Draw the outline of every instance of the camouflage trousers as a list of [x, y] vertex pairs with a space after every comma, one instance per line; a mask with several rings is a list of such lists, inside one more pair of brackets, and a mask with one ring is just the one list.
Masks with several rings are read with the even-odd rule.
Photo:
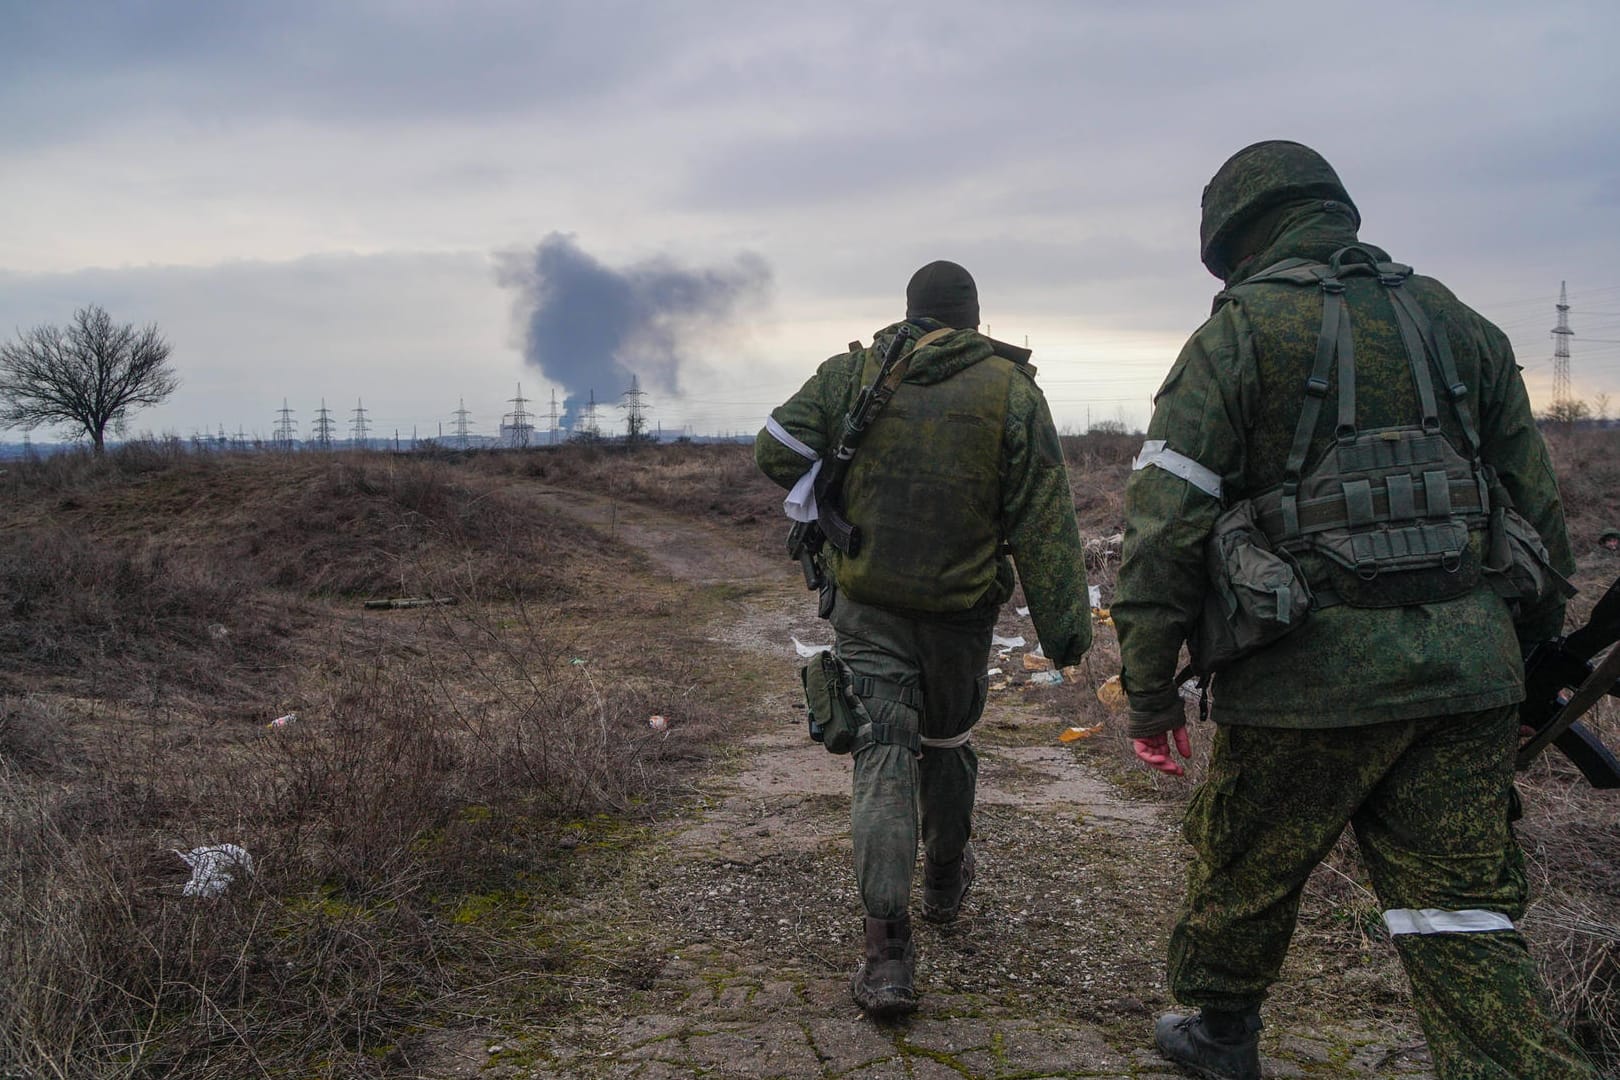
[[1216, 733], [1207, 777], [1191, 798], [1183, 833], [1196, 852], [1169, 952], [1170, 985], [1179, 1001], [1230, 1010], [1258, 1006], [1277, 977], [1295, 925], [1304, 883], [1347, 826], [1352, 827], [1404, 967], [1439, 1080], [1493, 1080], [1596, 1077], [1594, 1067], [1548, 1014], [1542, 982], [1513, 920], [1523, 914], [1526, 892], [1522, 855], [1509, 823], [1517, 810], [1512, 784], [1517, 712], [1511, 708], [1337, 729], [1286, 729], [1225, 725]]
[[867, 916], [893, 920], [907, 914], [920, 834], [926, 852], [937, 862], [951, 862], [960, 856], [970, 836], [977, 776], [977, 757], [971, 745], [914, 747], [910, 739], [949, 740], [967, 734], [982, 714], [986, 697], [988, 656], [996, 608], [954, 617], [913, 617], [849, 600], [840, 593], [829, 616], [837, 635], [836, 653], [855, 675], [856, 691], [872, 721], [858, 732], [853, 751], [852, 832], [857, 883]]

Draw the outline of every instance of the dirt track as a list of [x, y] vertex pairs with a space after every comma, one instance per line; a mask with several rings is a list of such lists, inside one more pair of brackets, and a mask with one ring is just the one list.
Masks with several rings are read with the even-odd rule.
[[[632, 852], [600, 857], [600, 879], [588, 898], [554, 916], [625, 969], [553, 1029], [444, 1033], [426, 1076], [914, 1078], [1159, 1077], [1179, 1076], [1150, 1050], [1152, 1018], [1169, 1006], [1162, 959], [1184, 855], [1172, 807], [1126, 794], [1095, 764], [1097, 747], [1055, 741], [1066, 721], [1039, 688], [1017, 687], [994, 696], [974, 740], [982, 760], [975, 827], [980, 874], [962, 921], [943, 929], [918, 922], [920, 1013], [894, 1026], [870, 1023], [849, 1001], [846, 983], [860, 951], [860, 914], [853, 883], [848, 832], [849, 764], [805, 740], [796, 694], [794, 638], [813, 644], [832, 640], [790, 565], [773, 563], [694, 523], [569, 492], [547, 492], [554, 505], [647, 551], [653, 572], [724, 594], [709, 637], [735, 651], [737, 669], [764, 673], [763, 720], [747, 720], [725, 765], [700, 781], [694, 808], [658, 825]], [[1414, 1023], [1341, 1016], [1298, 1022], [1295, 1007], [1270, 1010], [1262, 1045], [1269, 1077], [1427, 1077], [1426, 1054]], [[1306, 984], [1339, 978], [1307, 955], [1291, 959], [1287, 977]], [[1000, 632], [1034, 638], [1030, 624], [1007, 611]]]

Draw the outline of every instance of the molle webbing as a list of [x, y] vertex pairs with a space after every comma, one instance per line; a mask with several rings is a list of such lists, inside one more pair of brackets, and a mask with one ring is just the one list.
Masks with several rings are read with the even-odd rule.
[[[1253, 498], [1254, 520], [1274, 545], [1291, 552], [1316, 551], [1370, 583], [1383, 571], [1439, 569], [1454, 572], [1462, 563], [1470, 532], [1488, 528], [1492, 506], [1489, 474], [1479, 459], [1479, 439], [1467, 403], [1468, 388], [1459, 378], [1449, 342], [1404, 287], [1411, 268], [1376, 260], [1371, 253], [1355, 245], [1336, 251], [1327, 264], [1291, 259], [1268, 268], [1225, 295], [1239, 295], [1248, 286], [1272, 282], [1319, 287], [1323, 300], [1321, 328], [1281, 483]], [[1417, 426], [1359, 431], [1356, 422], [1355, 362], [1344, 277], [1375, 276], [1392, 306], [1420, 411]], [[1304, 471], [1336, 359], [1338, 404], [1333, 444], [1307, 476]], [[1436, 368], [1464, 436], [1461, 452], [1442, 434], [1433, 374]], [[1336, 593], [1326, 582], [1312, 582], [1320, 607], [1333, 602]]]
[[[1478, 485], [1471, 481], [1448, 480], [1443, 472], [1424, 474], [1420, 503], [1418, 490], [1409, 477], [1390, 477], [1386, 489], [1375, 489], [1365, 480], [1345, 483], [1343, 494], [1298, 502], [1296, 508], [1297, 535], [1306, 536], [1335, 527], [1360, 528], [1387, 521], [1393, 523], [1418, 521], [1422, 518], [1447, 518], [1455, 514], [1484, 517], [1485, 509], [1481, 504]], [[1279, 508], [1269, 510], [1261, 509], [1257, 515], [1259, 523], [1268, 536], [1281, 536], [1282, 516]]]

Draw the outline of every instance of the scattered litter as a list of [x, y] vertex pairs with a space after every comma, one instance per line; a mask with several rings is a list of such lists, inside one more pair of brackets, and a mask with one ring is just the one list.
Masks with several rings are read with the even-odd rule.
[[802, 658], [811, 658], [821, 653], [831, 651], [832, 645], [807, 645], [794, 636], [792, 640], [797, 654]]
[[1094, 609], [1102, 607], [1101, 588], [1099, 585], [1088, 585], [1088, 594], [1089, 606]]
[[998, 647], [1005, 649], [1020, 648], [1026, 644], [1026, 639], [1022, 636], [1004, 637], [992, 634], [992, 645]]
[[1101, 608], [1093, 607], [1091, 613], [1094, 619], [1101, 625], [1112, 627], [1114, 623], [1111, 617], [1111, 610], [1108, 608]]
[[1064, 681], [1062, 674], [1052, 669], [1051, 671], [1038, 671], [1032, 674], [1029, 681], [1033, 685], [1060, 685]]
[[1028, 617], [1030, 609], [1027, 607], [1019, 607], [1015, 609], [1017, 615], [1025, 617]]
[[570, 660], [570, 664], [573, 666], [584, 666], [587, 662], [585, 659], [576, 657]]
[[1122, 532], [1113, 535], [1088, 538], [1083, 541], [1084, 556], [1088, 569], [1101, 570], [1105, 564], [1120, 560], [1124, 538]]
[[1119, 675], [1114, 675], [1109, 678], [1098, 688], [1097, 695], [1099, 701], [1111, 709], [1119, 709], [1124, 707], [1126, 703], [1126, 698]]
[[1080, 681], [1080, 677], [1081, 673], [1078, 665], [1072, 665], [1060, 669], [1065, 680], [1076, 682]]
[[1190, 678], [1182, 683], [1178, 689], [1179, 695], [1185, 700], [1197, 704], [1203, 699], [1205, 692], [1199, 685], [1196, 678]]
[[1083, 740], [1094, 736], [1102, 732], [1105, 724], [1099, 723], [1088, 727], [1072, 726], [1064, 730], [1058, 737], [1060, 742], [1067, 743]]
[[253, 873], [252, 858], [246, 850], [234, 843], [195, 848], [188, 852], [175, 851], [192, 869], [192, 876], [182, 889], [182, 895], [208, 897], [217, 896], [225, 891], [234, 879], [236, 871], [248, 876]]
[[1023, 657], [1023, 666], [1026, 671], [1046, 671], [1053, 669], [1053, 663], [1048, 657], [1034, 653], [1026, 653]]
[[989, 692], [998, 692], [1007, 690], [1011, 685], [1010, 680], [1004, 679], [996, 682], [990, 683], [987, 688]]
[[651, 715], [648, 721], [649, 727], [656, 732], [665, 732], [668, 728], [668, 720], [665, 716], [659, 715]]
[[226, 640], [230, 635], [230, 630], [222, 624], [218, 623], [208, 625], [208, 633], [211, 639], [218, 641]]
[[459, 600], [455, 597], [430, 598], [416, 597], [408, 597], [365, 601], [363, 606], [367, 609], [377, 610], [384, 609], [404, 609], [437, 606], [455, 605]]
[[266, 725], [269, 728], [278, 728], [285, 727], [297, 721], [298, 717], [296, 710], [275, 718]]
[[987, 670], [986, 675], [988, 677], [993, 677], [1003, 675], [1003, 669], [996, 667]]

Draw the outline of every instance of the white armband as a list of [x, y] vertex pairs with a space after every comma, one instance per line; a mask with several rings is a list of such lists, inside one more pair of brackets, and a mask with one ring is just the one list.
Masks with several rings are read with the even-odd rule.
[[1132, 461], [1133, 472], [1151, 466], [1156, 466], [1186, 481], [1195, 487], [1217, 499], [1221, 497], [1222, 483], [1219, 475], [1191, 458], [1169, 448], [1165, 440], [1146, 440], [1138, 456]]

